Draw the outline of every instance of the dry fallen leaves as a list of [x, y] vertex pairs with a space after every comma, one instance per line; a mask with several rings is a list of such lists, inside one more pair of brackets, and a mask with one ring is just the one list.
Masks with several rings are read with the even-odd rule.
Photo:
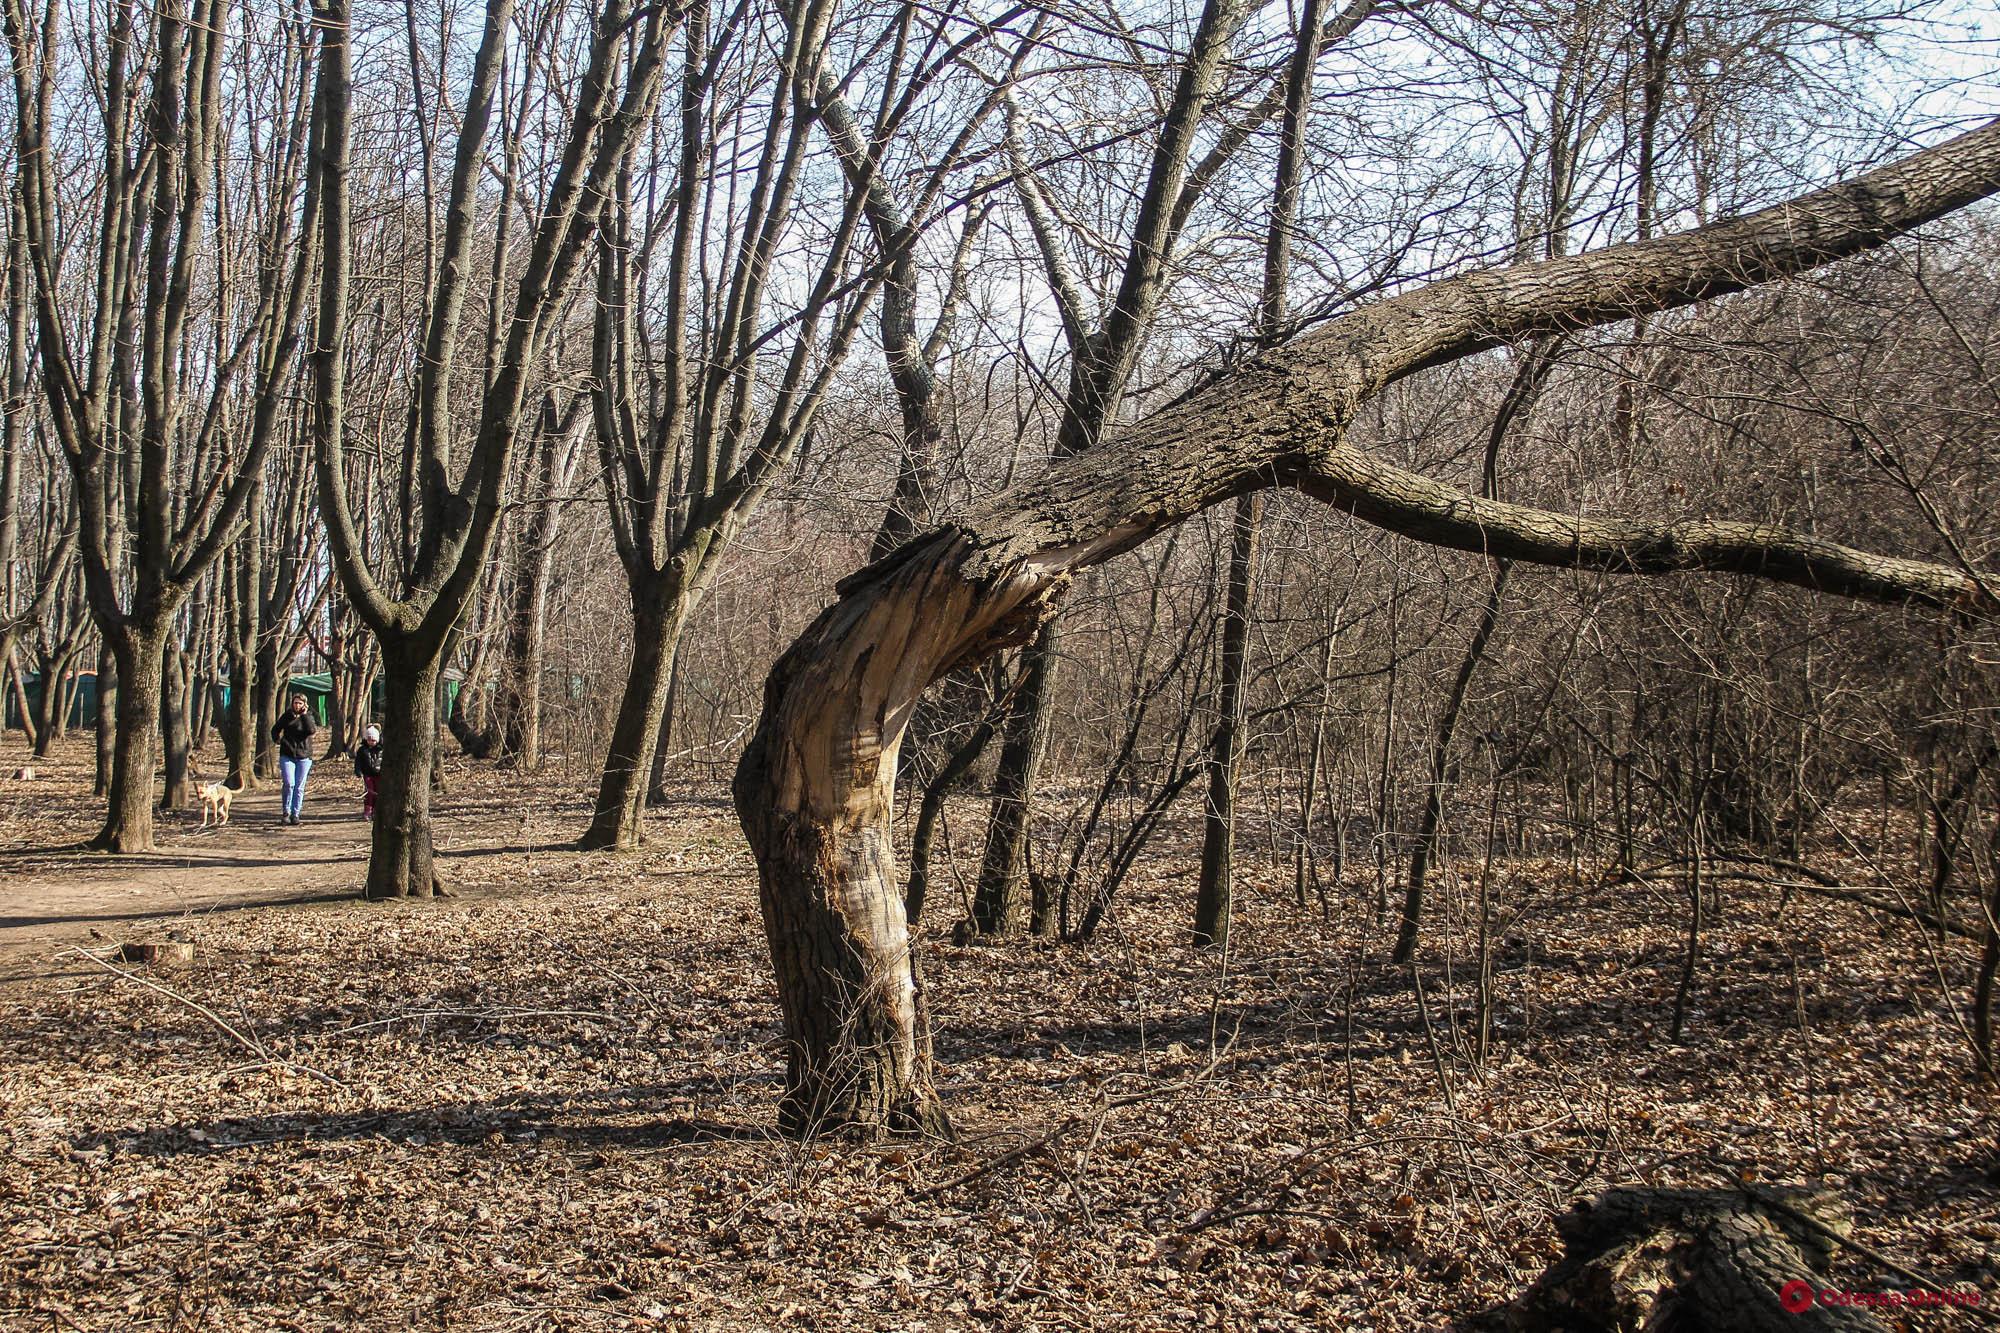
[[[1182, 947], [1191, 866], [1186, 841], [1163, 845], [1094, 947], [948, 946], [949, 905], [935, 908], [925, 945], [944, 1089], [962, 1129], [958, 1143], [800, 1144], [772, 1137], [780, 1035], [750, 870], [719, 791], [688, 796], [660, 820], [652, 849], [632, 859], [555, 850], [579, 821], [575, 802], [522, 815], [524, 789], [484, 772], [457, 775], [443, 817], [454, 822], [453, 900], [424, 904], [313, 903], [192, 915], [195, 963], [150, 975], [179, 996], [127, 983], [44, 942], [13, 955], [0, 1004], [0, 1323], [22, 1327], [626, 1329], [1068, 1327], [1429, 1328], [1510, 1295], [1557, 1252], [1550, 1220], [1575, 1195], [1617, 1183], [1824, 1180], [1847, 1192], [1870, 1245], [2000, 1300], [2000, 1175], [1993, 1094], [1971, 1080], [1925, 940], [1854, 907], [1729, 894], [1714, 933], [1687, 1044], [1665, 1039], [1681, 923], [1641, 895], [1589, 892], [1545, 905], [1498, 949], [1493, 1056], [1478, 1070], [1462, 1056], [1470, 1019], [1469, 935], [1441, 919], [1422, 964], [1450, 1102], [1403, 973], [1366, 961], [1382, 951], [1359, 893], [1330, 924], [1294, 910], [1278, 890], [1246, 890], [1228, 963]], [[26, 842], [84, 804], [74, 792], [10, 828]], [[1507, 893], [1524, 897], [1553, 864], [1510, 866]], [[1842, 1257], [1843, 1285], [1878, 1284], [1866, 1261]], [[193, 998], [256, 1046], [250, 1051], [183, 1001]]]

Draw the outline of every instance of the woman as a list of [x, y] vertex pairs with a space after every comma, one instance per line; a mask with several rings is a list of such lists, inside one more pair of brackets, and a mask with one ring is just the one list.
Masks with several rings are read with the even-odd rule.
[[288, 825], [300, 824], [305, 787], [312, 764], [311, 740], [317, 729], [303, 694], [296, 693], [291, 696], [289, 709], [273, 726], [272, 737], [279, 746], [282, 783], [282, 804], [283, 822]]

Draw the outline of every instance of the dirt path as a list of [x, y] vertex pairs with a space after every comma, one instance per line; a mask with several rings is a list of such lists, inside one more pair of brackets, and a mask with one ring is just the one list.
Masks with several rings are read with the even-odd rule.
[[157, 853], [116, 858], [78, 849], [0, 853], [0, 959], [17, 962], [23, 954], [46, 954], [51, 944], [92, 937], [92, 930], [122, 938], [162, 933], [176, 923], [226, 909], [342, 900], [354, 895], [367, 859], [369, 826], [346, 789], [317, 796], [309, 789], [305, 823], [289, 828], [281, 822], [276, 784], [237, 796], [229, 825], [201, 829], [196, 815], [161, 814]]

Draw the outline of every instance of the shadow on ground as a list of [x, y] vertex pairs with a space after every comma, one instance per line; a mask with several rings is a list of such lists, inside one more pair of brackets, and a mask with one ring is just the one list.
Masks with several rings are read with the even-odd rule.
[[[85, 1132], [71, 1140], [72, 1151], [134, 1153], [161, 1158], [246, 1150], [287, 1143], [400, 1140], [413, 1146], [524, 1143], [556, 1140], [573, 1147], [657, 1149], [733, 1140], [777, 1140], [774, 1116], [729, 1122], [698, 1115], [642, 1120], [632, 1118], [645, 1108], [715, 1093], [712, 1078], [693, 1079], [572, 1094], [526, 1094], [433, 1107], [332, 1114], [287, 1113]], [[776, 1074], [738, 1082], [777, 1083]]]

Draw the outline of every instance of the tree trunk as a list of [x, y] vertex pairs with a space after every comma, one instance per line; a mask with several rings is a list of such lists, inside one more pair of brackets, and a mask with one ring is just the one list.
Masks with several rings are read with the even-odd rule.
[[904, 900], [906, 916], [911, 928], [920, 920], [928, 890], [935, 830], [946, 800], [952, 789], [977, 760], [996, 730], [992, 719], [981, 719], [963, 745], [952, 753], [937, 774], [924, 789], [912, 838]]
[[[739, 764], [733, 788], [738, 814], [759, 866], [761, 900], [787, 1032], [787, 1074], [780, 1124], [797, 1134], [849, 1127], [865, 1134], [949, 1128], [931, 1082], [930, 1045], [892, 850], [892, 806], [899, 746], [910, 708], [928, 684], [976, 646], [996, 650], [1004, 637], [963, 633], [982, 592], [955, 574], [968, 549], [962, 537], [946, 532], [906, 545], [887, 563], [893, 570], [850, 623], [835, 606], [778, 662], [767, 681], [762, 722]], [[1011, 626], [1016, 643], [1037, 627], [1031, 616]]]
[[37, 723], [30, 710], [19, 660], [11, 646], [6, 655], [0, 658], [0, 664], [7, 668], [7, 688], [13, 697], [24, 738], [31, 747], [37, 746], [40, 733]]
[[347, 689], [348, 684], [344, 670], [343, 635], [336, 629], [330, 628], [328, 634], [328, 651], [326, 655], [326, 666], [329, 682], [329, 690], [327, 707], [328, 757], [350, 754], [361, 727]]
[[258, 748], [257, 734], [258, 718], [254, 696], [254, 656], [241, 653], [232, 648], [229, 653], [230, 684], [228, 701], [224, 709], [223, 734], [229, 765], [228, 781], [231, 786], [244, 791], [255, 789], [259, 784], [254, 762]]
[[[117, 659], [108, 642], [100, 643], [98, 656], [96, 726], [96, 767], [93, 785], [93, 795], [106, 796], [113, 788], [113, 774], [116, 763], [116, 744], [119, 733], [118, 715], [120, 694]], [[45, 681], [45, 693], [50, 686]]]
[[1852, 1230], [1847, 1210], [1832, 1195], [1793, 1188], [1744, 1190], [1618, 1189], [1576, 1205], [1556, 1222], [1565, 1254], [1515, 1301], [1467, 1321], [1479, 1333], [1525, 1333], [1548, 1329], [1697, 1329], [1715, 1333], [1819, 1333], [1887, 1328], [1863, 1307], [1825, 1304], [1811, 1298], [1826, 1284], [1834, 1239]]
[[178, 643], [170, 642], [162, 649], [161, 685], [159, 723], [164, 763], [164, 782], [159, 809], [178, 810], [188, 807], [191, 797], [189, 771], [191, 740], [189, 724], [188, 680], [184, 664], [185, 653]]
[[92, 844], [96, 849], [125, 854], [154, 851], [153, 790], [156, 762], [156, 740], [160, 722], [162, 669], [167, 635], [164, 627], [133, 627], [114, 632], [111, 639], [120, 683], [116, 698], [112, 764], [107, 793], [108, 805], [106, 822]]
[[648, 808], [664, 807], [671, 796], [666, 785], [681, 685], [683, 660], [676, 650], [669, 676], [656, 740], [646, 801]]
[[580, 849], [635, 849], [641, 841], [644, 804], [674, 657], [684, 622], [685, 607], [680, 588], [665, 578], [658, 578], [634, 597], [634, 632], [632, 657], [600, 783], [591, 824], [579, 840]]
[[61, 654], [51, 657], [37, 654], [41, 689], [35, 704], [35, 718], [31, 730], [34, 755], [38, 758], [48, 758], [59, 740], [66, 734], [67, 697], [62, 687], [64, 678], [74, 660], [73, 655]]
[[189, 744], [192, 751], [198, 753], [206, 750], [210, 734], [214, 727], [214, 696], [211, 681], [197, 673], [190, 672], [187, 677], [187, 693], [189, 716]]
[[1044, 758], [1059, 637], [1059, 623], [1052, 619], [1043, 624], [1034, 642], [1024, 651], [1020, 665], [1021, 681], [1014, 708], [1007, 720], [1005, 738], [996, 769], [985, 849], [974, 899], [972, 925], [977, 934], [1006, 937], [1020, 932], [1027, 922], [1029, 906], [1026, 879], [1026, 855], [1032, 797]]
[[438, 749], [438, 661], [418, 659], [418, 653], [393, 653], [385, 647], [383, 665], [385, 682], [384, 753], [364, 896], [371, 901], [404, 897], [427, 898], [442, 890], [435, 872], [431, 809], [432, 771]]
[[513, 757], [519, 769], [533, 773], [541, 764], [542, 677], [544, 669], [549, 591], [562, 513], [555, 497], [569, 484], [576, 467], [583, 399], [576, 401], [575, 429], [565, 420], [552, 395], [545, 397], [540, 418], [536, 465], [538, 494], [530, 506], [517, 544], [505, 658], [497, 699], [502, 752]]
[[1400, 965], [1410, 962], [1417, 944], [1424, 902], [1428, 867], [1436, 856], [1447, 792], [1456, 779], [1451, 758], [1458, 723], [1472, 681], [1496, 627], [1510, 565], [1506, 562], [1496, 562], [1492, 583], [1480, 617], [1454, 679], [1433, 739], [1425, 803], [1408, 871], [1397, 938], [1391, 954], [1392, 963]]
[[501, 733], [495, 721], [494, 705], [487, 692], [486, 678], [491, 660], [487, 646], [483, 641], [475, 649], [446, 714], [447, 729], [458, 744], [462, 753], [473, 760], [485, 760], [491, 757], [501, 742]]
[[256, 652], [253, 685], [255, 714], [252, 725], [255, 749], [254, 773], [257, 778], [269, 780], [277, 777], [277, 752], [271, 733], [282, 703], [281, 694], [289, 684], [289, 669], [281, 672], [276, 643], [268, 634]]
[[1207, 765], [1209, 783], [1200, 874], [1193, 927], [1193, 944], [1200, 946], [1226, 944], [1231, 914], [1236, 793], [1245, 711], [1245, 669], [1250, 610], [1255, 590], [1257, 548], [1263, 505], [1260, 493], [1238, 498], [1234, 522], [1221, 650], [1219, 720], [1212, 738]]
[[535, 772], [541, 765], [541, 690], [545, 656], [548, 579], [547, 560], [524, 562], [521, 573], [528, 576], [526, 583], [517, 583], [506, 668], [499, 704], [501, 711], [501, 739], [504, 752], [512, 755], [521, 771]]

